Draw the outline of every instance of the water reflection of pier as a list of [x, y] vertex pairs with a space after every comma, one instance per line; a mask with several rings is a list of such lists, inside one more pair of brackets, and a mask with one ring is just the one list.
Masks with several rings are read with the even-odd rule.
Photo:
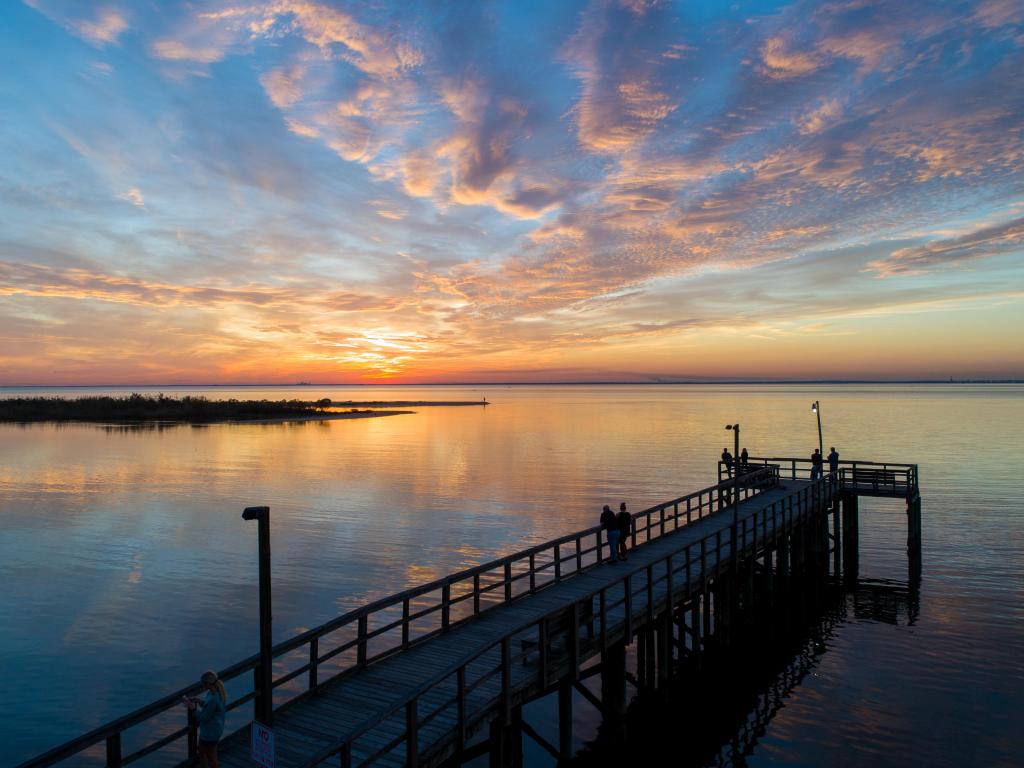
[[911, 582], [863, 579], [824, 596], [817, 614], [809, 620], [771, 627], [771, 641], [753, 638], [744, 646], [738, 647], [701, 676], [681, 675], [667, 692], [642, 687], [628, 709], [626, 725], [617, 733], [605, 725], [596, 739], [585, 746], [572, 762], [574, 768], [620, 764], [656, 764], [660, 755], [673, 754], [673, 764], [681, 768], [730, 767], [742, 768], [794, 692], [819, 665], [831, 646], [841, 625], [852, 621], [868, 621], [905, 626], [913, 624], [918, 614], [918, 586]]

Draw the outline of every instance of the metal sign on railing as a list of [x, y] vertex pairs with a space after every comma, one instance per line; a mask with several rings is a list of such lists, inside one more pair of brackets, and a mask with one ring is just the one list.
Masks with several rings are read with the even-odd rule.
[[274, 731], [254, 719], [251, 730], [251, 759], [265, 768], [276, 768], [276, 755]]

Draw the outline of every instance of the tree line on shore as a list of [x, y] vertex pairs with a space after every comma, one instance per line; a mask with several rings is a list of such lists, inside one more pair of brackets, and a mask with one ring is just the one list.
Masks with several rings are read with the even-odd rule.
[[73, 398], [49, 397], [32, 397], [0, 399], [0, 421], [14, 422], [43, 421], [105, 421], [118, 422], [163, 421], [192, 422], [197, 423], [230, 420], [251, 420], [314, 415], [324, 412], [331, 403], [330, 398], [313, 402], [298, 400], [210, 400], [201, 396], [168, 397], [161, 393], [155, 396], [134, 393], [126, 397], [92, 396]]

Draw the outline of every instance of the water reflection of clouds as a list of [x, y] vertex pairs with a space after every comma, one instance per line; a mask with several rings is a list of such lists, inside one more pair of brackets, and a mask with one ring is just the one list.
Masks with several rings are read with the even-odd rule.
[[[241, 507], [257, 503], [271, 506], [275, 588], [275, 640], [364, 603], [593, 523], [601, 504], [626, 499], [635, 511], [708, 482], [728, 423], [740, 418], [752, 452], [803, 453], [817, 438], [807, 412], [808, 387], [538, 388], [488, 390], [493, 409], [433, 410], [405, 420], [376, 419], [289, 425], [228, 425], [143, 432], [108, 432], [82, 426], [0, 427], [0, 490], [5, 495], [0, 516], [0, 578], [13, 585], [0, 598], [0, 637], [15, 690], [31, 686], [34, 674], [61, 680], [52, 695], [96, 691], [98, 716], [120, 714], [194, 679], [197, 669], [229, 664], [256, 651], [256, 530], [240, 520]], [[826, 437], [848, 458], [884, 453], [894, 459], [921, 458], [926, 490], [925, 574], [919, 622], [911, 629], [866, 620], [828, 641], [830, 661], [818, 674], [833, 687], [772, 734], [803, 739], [823, 712], [867, 697], [888, 697], [915, 726], [924, 728], [941, 701], [977, 695], [954, 734], [972, 731], [991, 742], [1016, 708], [1012, 682], [1024, 652], [1019, 634], [1020, 558], [1012, 545], [1016, 533], [1012, 491], [1001, 468], [1024, 413], [1021, 396], [987, 399], [942, 388], [827, 387]], [[905, 516], [900, 503], [863, 504], [861, 575], [906, 579]], [[66, 701], [54, 703], [44, 738], [80, 733], [83, 723]], [[823, 765], [830, 751], [789, 761]], [[995, 714], [982, 696], [1002, 697], [1007, 706]], [[10, 721], [13, 706], [0, 700], [0, 720]], [[151, 665], [134, 649], [151, 647]], [[421, 391], [388, 397], [437, 397]], [[31, 635], [33, 648], [11, 634]]]

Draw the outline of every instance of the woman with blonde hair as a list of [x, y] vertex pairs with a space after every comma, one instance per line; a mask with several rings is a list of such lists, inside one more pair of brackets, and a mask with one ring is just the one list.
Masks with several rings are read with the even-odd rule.
[[199, 725], [199, 737], [198, 752], [201, 768], [219, 768], [217, 745], [223, 734], [226, 711], [226, 691], [222, 681], [214, 671], [208, 670], [201, 675], [201, 683], [207, 694], [204, 701], [196, 697], [187, 697], [186, 702], [190, 710], [198, 709], [196, 719]]

